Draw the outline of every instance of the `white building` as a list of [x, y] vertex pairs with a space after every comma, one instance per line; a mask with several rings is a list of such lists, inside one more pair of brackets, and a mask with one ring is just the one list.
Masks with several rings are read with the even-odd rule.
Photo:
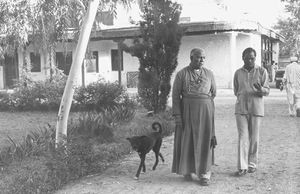
[[[203, 48], [206, 52], [206, 59], [205, 66], [213, 71], [216, 79], [217, 87], [222, 88], [232, 88], [232, 83], [233, 75], [236, 69], [242, 66], [242, 51], [248, 47], [253, 47], [257, 52], [257, 57], [256, 61], [259, 66], [263, 60], [270, 63], [273, 60], [278, 63], [279, 51], [279, 41], [283, 41], [283, 37], [271, 30], [265, 28], [256, 22], [245, 20], [230, 20], [222, 21], [218, 18], [210, 17], [210, 21], [194, 21], [189, 17], [183, 17], [181, 25], [187, 29], [182, 39], [178, 59], [178, 64], [177, 71], [188, 65], [190, 61], [189, 54], [190, 50], [195, 47]], [[121, 83], [128, 88], [136, 88], [137, 74], [139, 65], [138, 59], [123, 51], [121, 62], [123, 67], [119, 76], [118, 55], [118, 40], [125, 39], [125, 43], [130, 44], [133, 38], [139, 35], [139, 28], [134, 26], [126, 27], [122, 27], [121, 23], [116, 22], [117, 25], [111, 27], [107, 26], [98, 31], [91, 34], [91, 39], [87, 50], [93, 53], [94, 59], [85, 61], [81, 72], [78, 76], [78, 84], [88, 84], [96, 80], [101, 77], [108, 81], [116, 81], [121, 77]], [[41, 53], [35, 54], [32, 44], [25, 51], [19, 50], [14, 57], [7, 57], [0, 68], [0, 89], [12, 87], [14, 81], [20, 77], [24, 62], [24, 54], [26, 55], [32, 67], [30, 74], [34, 80], [42, 80], [50, 76], [50, 71], [51, 67], [56, 66], [68, 74], [76, 46], [74, 42], [66, 45], [59, 44], [55, 49], [55, 56], [51, 56], [51, 61], [48, 53]], [[210, 6], [216, 15], [226, 13], [226, 7], [218, 1], [216, 5], [213, 0], [208, 4], [201, 9], [208, 9]], [[64, 58], [63, 51], [68, 50], [68, 55]]]

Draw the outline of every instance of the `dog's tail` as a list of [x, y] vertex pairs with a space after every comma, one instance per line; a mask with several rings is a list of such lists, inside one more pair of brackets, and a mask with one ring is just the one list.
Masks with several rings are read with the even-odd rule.
[[156, 131], [158, 127], [158, 132], [161, 133], [162, 133], [162, 127], [160, 123], [158, 122], [153, 122], [152, 127], [152, 129]]

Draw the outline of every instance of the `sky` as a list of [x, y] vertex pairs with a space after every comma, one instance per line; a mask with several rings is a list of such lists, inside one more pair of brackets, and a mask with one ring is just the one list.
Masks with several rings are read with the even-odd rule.
[[277, 19], [281, 17], [285, 17], [286, 15], [284, 12], [284, 4], [280, 1], [282, 0], [227, 0], [227, 2], [231, 7], [234, 12], [241, 13], [247, 13], [252, 17], [267, 27], [269, 27], [273, 25], [277, 22]]
[[[190, 22], [208, 21], [221, 20], [231, 20], [246, 19], [256, 21], [260, 23], [265, 27], [270, 28], [276, 24], [277, 19], [281, 17], [285, 17], [284, 10], [284, 6], [281, 0], [173, 0], [182, 5], [183, 11], [182, 9], [181, 17], [185, 17], [190, 18]], [[132, 9], [128, 11], [123, 8], [118, 10], [118, 17], [115, 21], [115, 27], [122, 27], [126, 26], [125, 23], [129, 26], [128, 17], [130, 17], [134, 20], [138, 22], [140, 13], [137, 5], [132, 5]], [[216, 2], [220, 4], [220, 6], [216, 6]], [[227, 11], [223, 11], [226, 7]]]
[[[284, 16], [284, 7], [283, 3], [279, 0], [175, 0], [182, 5], [183, 8], [181, 16], [184, 17], [188, 17], [188, 16], [192, 17], [191, 20], [199, 20], [206, 17], [207, 20], [212, 19], [217, 19], [221, 20], [223, 17], [225, 21], [226, 20], [238, 19], [239, 18], [256, 20], [266, 27], [270, 27], [275, 24], [278, 18]], [[227, 6], [227, 13], [220, 13], [220, 10], [214, 10], [212, 5], [216, 2], [220, 2], [219, 3]], [[218, 14], [214, 14], [214, 12], [218, 12]]]

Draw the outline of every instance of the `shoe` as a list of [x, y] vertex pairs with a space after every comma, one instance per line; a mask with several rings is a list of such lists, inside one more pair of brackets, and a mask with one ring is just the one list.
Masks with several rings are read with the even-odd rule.
[[208, 186], [209, 184], [209, 179], [205, 178], [200, 178], [200, 185], [203, 186]]
[[188, 175], [184, 175], [184, 180], [187, 181], [192, 181], [193, 180], [191, 174], [186, 174]]
[[248, 173], [254, 173], [256, 170], [256, 168], [250, 167], [248, 169]]
[[297, 109], [296, 112], [296, 116], [299, 117], [300, 117], [300, 109]]
[[243, 176], [247, 174], [247, 170], [245, 169], [241, 169], [234, 174], [237, 176]]

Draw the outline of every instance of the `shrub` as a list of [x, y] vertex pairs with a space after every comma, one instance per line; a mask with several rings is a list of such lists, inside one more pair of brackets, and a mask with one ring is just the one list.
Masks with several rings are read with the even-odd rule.
[[79, 118], [74, 121], [71, 122], [69, 128], [71, 129], [69, 133], [70, 134], [74, 136], [80, 136], [92, 138], [96, 138], [98, 142], [99, 143], [103, 143], [112, 142], [113, 140], [113, 133], [112, 129], [104, 116], [104, 115], [105, 114], [96, 112], [92, 111], [94, 112], [84, 112], [80, 114]]
[[[128, 122], [132, 115], [123, 110], [124, 107], [119, 106], [115, 109], [102, 112], [90, 112], [80, 113], [77, 119], [69, 124], [67, 142], [65, 145], [59, 145], [55, 150], [54, 137], [54, 127], [48, 125], [28, 134], [20, 143], [12, 141], [12, 145], [7, 149], [0, 152], [0, 158], [6, 168], [12, 169], [4, 171], [13, 173], [5, 175], [5, 177], [10, 176], [8, 183], [4, 185], [8, 188], [0, 188], [4, 193], [52, 193], [57, 190], [70, 181], [92, 173], [99, 173], [106, 169], [112, 162], [129, 153], [131, 149], [129, 144], [125, 139], [126, 131], [131, 131], [130, 135], [141, 135], [146, 133], [146, 130], [152, 131], [151, 125], [154, 120], [162, 123], [163, 127], [163, 136], [168, 135], [174, 131], [174, 123], [170, 112], [157, 114], [152, 117], [145, 117], [144, 114], [136, 115], [142, 117], [133, 122]], [[119, 127], [118, 135], [121, 139], [115, 138], [112, 132], [116, 132], [116, 127]], [[113, 117], [118, 114], [120, 119], [115, 121]], [[18, 146], [21, 153], [15, 151]], [[112, 125], [113, 120], [117, 126]], [[120, 124], [124, 121], [128, 123]], [[117, 113], [122, 111], [125, 113]], [[133, 130], [130, 129], [135, 126]]]
[[136, 111], [136, 109], [131, 107], [132, 106], [121, 105], [123, 106], [117, 106], [113, 108], [106, 110], [103, 113], [105, 118], [108, 124], [109, 123], [111, 125], [115, 125], [116, 123], [125, 122], [132, 120], [135, 115]]
[[22, 160], [27, 157], [36, 156], [40, 156], [45, 154], [45, 151], [49, 150], [54, 147], [55, 129], [55, 128], [49, 125], [45, 127], [37, 129], [36, 131], [32, 131], [24, 137], [22, 141], [21, 142], [17, 142], [12, 139], [12, 138], [8, 136], [9, 141], [11, 145], [1, 150], [0, 155], [0, 163], [7, 164], [8, 164], [13, 161], [18, 160]]
[[11, 102], [10, 94], [9, 94], [5, 92], [0, 92], [0, 111], [6, 111], [11, 110], [12, 100]]
[[15, 92], [10, 95], [11, 102], [9, 106], [11, 106], [15, 109], [20, 110], [58, 110], [66, 81], [66, 77], [57, 76], [52, 79], [47, 79], [43, 81], [37, 81], [35, 82], [31, 81], [27, 81], [25, 86], [21, 80], [19, 84], [18, 83], [18, 87]]
[[123, 87], [118, 85], [118, 83], [108, 83], [99, 81], [97, 82], [92, 83], [85, 87], [79, 87], [76, 91], [74, 96], [74, 100], [75, 106], [76, 107], [81, 110], [87, 110], [89, 111], [94, 110], [99, 112], [100, 111], [122, 105], [123, 104], [134, 104], [132, 100], [130, 100]]
[[[58, 110], [64, 90], [64, 88], [66, 81], [66, 77], [60, 77], [56, 76], [52, 80], [48, 79], [44, 81], [39, 81], [35, 82], [27, 80], [25, 85], [21, 80], [15, 92], [11, 94], [3, 93], [0, 94], [0, 108], [2, 111], [13, 110], [19, 110], [23, 111], [34, 110]], [[136, 102], [128, 96], [124, 88], [116, 83], [107, 83], [100, 80], [99, 81], [91, 84], [86, 87], [78, 87], [75, 91], [72, 108], [73, 111], [79, 110], [82, 111], [103, 111], [107, 109], [115, 109], [115, 107], [120, 106], [132, 109], [136, 109]]]

